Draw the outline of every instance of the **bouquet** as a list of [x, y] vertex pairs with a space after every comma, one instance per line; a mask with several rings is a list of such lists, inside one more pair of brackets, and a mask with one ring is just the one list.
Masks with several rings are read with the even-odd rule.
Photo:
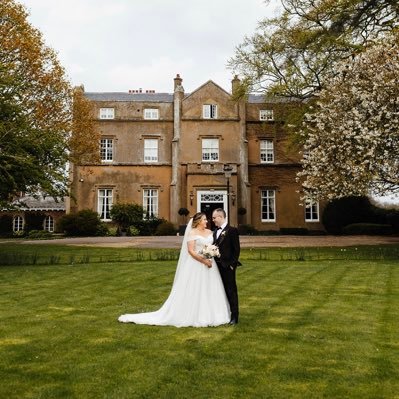
[[216, 245], [210, 244], [205, 244], [203, 248], [199, 251], [199, 254], [208, 259], [210, 259], [214, 257], [220, 257], [220, 254], [219, 249]]

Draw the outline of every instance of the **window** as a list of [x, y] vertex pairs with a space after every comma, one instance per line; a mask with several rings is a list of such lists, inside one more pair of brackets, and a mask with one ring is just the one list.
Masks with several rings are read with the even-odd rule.
[[202, 139], [202, 161], [212, 162], [220, 160], [219, 159], [219, 140], [217, 139]]
[[51, 216], [46, 216], [44, 220], [44, 230], [48, 231], [49, 232], [54, 232], [54, 218]]
[[217, 105], [213, 104], [207, 104], [203, 105], [203, 118], [206, 119], [216, 119], [217, 117]]
[[305, 205], [305, 221], [308, 222], [318, 222], [319, 220], [319, 203], [314, 201], [307, 201]]
[[101, 161], [104, 162], [112, 162], [113, 160], [113, 139], [101, 139], [100, 147], [100, 151]]
[[110, 214], [110, 210], [112, 206], [113, 200], [113, 190], [108, 188], [104, 188], [106, 189], [99, 189], [98, 192], [98, 206], [97, 211], [100, 216], [100, 220], [107, 221], [111, 220]]
[[16, 232], [23, 231], [24, 227], [24, 220], [22, 216], [15, 216], [13, 219], [13, 231]]
[[159, 110], [157, 109], [144, 109], [144, 119], [156, 120], [159, 119]]
[[261, 193], [261, 209], [262, 221], [271, 222], [272, 222], [276, 221], [275, 204], [275, 190], [262, 190]]
[[158, 190], [156, 189], [144, 189], [143, 192], [143, 200], [144, 216], [143, 214], [144, 219], [152, 218], [158, 216]]
[[144, 162], [157, 162], [158, 160], [158, 139], [145, 139], [144, 142]]
[[273, 140], [260, 140], [260, 162], [263, 163], [273, 163], [274, 161], [274, 145]]
[[115, 115], [114, 108], [100, 108], [100, 114], [99, 112], [100, 119], [114, 119], [114, 113]]
[[259, 119], [262, 121], [270, 121], [274, 120], [273, 110], [260, 110], [259, 113]]

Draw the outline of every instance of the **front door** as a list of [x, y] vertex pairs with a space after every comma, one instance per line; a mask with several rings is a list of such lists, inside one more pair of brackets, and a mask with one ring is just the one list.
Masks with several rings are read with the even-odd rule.
[[224, 209], [227, 213], [227, 191], [197, 191], [197, 210], [206, 214], [208, 221], [208, 227], [212, 230], [216, 227], [212, 221], [212, 214], [215, 209], [220, 208]]

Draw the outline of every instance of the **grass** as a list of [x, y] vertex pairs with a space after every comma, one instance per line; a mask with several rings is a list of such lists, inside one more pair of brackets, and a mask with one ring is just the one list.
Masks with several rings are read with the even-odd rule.
[[[129, 249], [85, 248], [29, 246], [17, 246], [23, 252], [40, 250], [37, 259], [43, 259], [43, 264], [0, 267], [0, 398], [235, 398], [399, 398], [399, 265], [396, 246], [350, 249], [307, 249], [297, 253], [293, 250], [269, 249], [257, 252], [243, 251], [244, 266], [238, 270], [241, 317], [239, 326], [201, 329], [145, 326], [117, 323], [117, 317], [123, 313], [156, 310], [167, 297], [173, 280], [175, 260], [155, 261], [155, 251], [142, 251], [143, 257], [151, 253], [152, 259], [127, 261], [135, 252]], [[73, 253], [76, 259], [83, 254], [89, 262], [67, 263]], [[8, 244], [0, 247], [1, 258], [12, 249]], [[52, 258], [60, 260], [55, 264], [44, 264]]]

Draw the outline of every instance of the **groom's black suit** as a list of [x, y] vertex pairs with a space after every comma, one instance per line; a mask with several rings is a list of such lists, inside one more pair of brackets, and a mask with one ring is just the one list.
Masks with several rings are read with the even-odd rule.
[[227, 225], [220, 234], [217, 239], [217, 229], [213, 231], [214, 244], [219, 247], [220, 257], [215, 259], [219, 269], [223, 283], [230, 306], [231, 314], [231, 319], [238, 322], [239, 311], [238, 304], [238, 297], [236, 281], [236, 267], [242, 264], [239, 261], [240, 247], [238, 231], [236, 228]]

